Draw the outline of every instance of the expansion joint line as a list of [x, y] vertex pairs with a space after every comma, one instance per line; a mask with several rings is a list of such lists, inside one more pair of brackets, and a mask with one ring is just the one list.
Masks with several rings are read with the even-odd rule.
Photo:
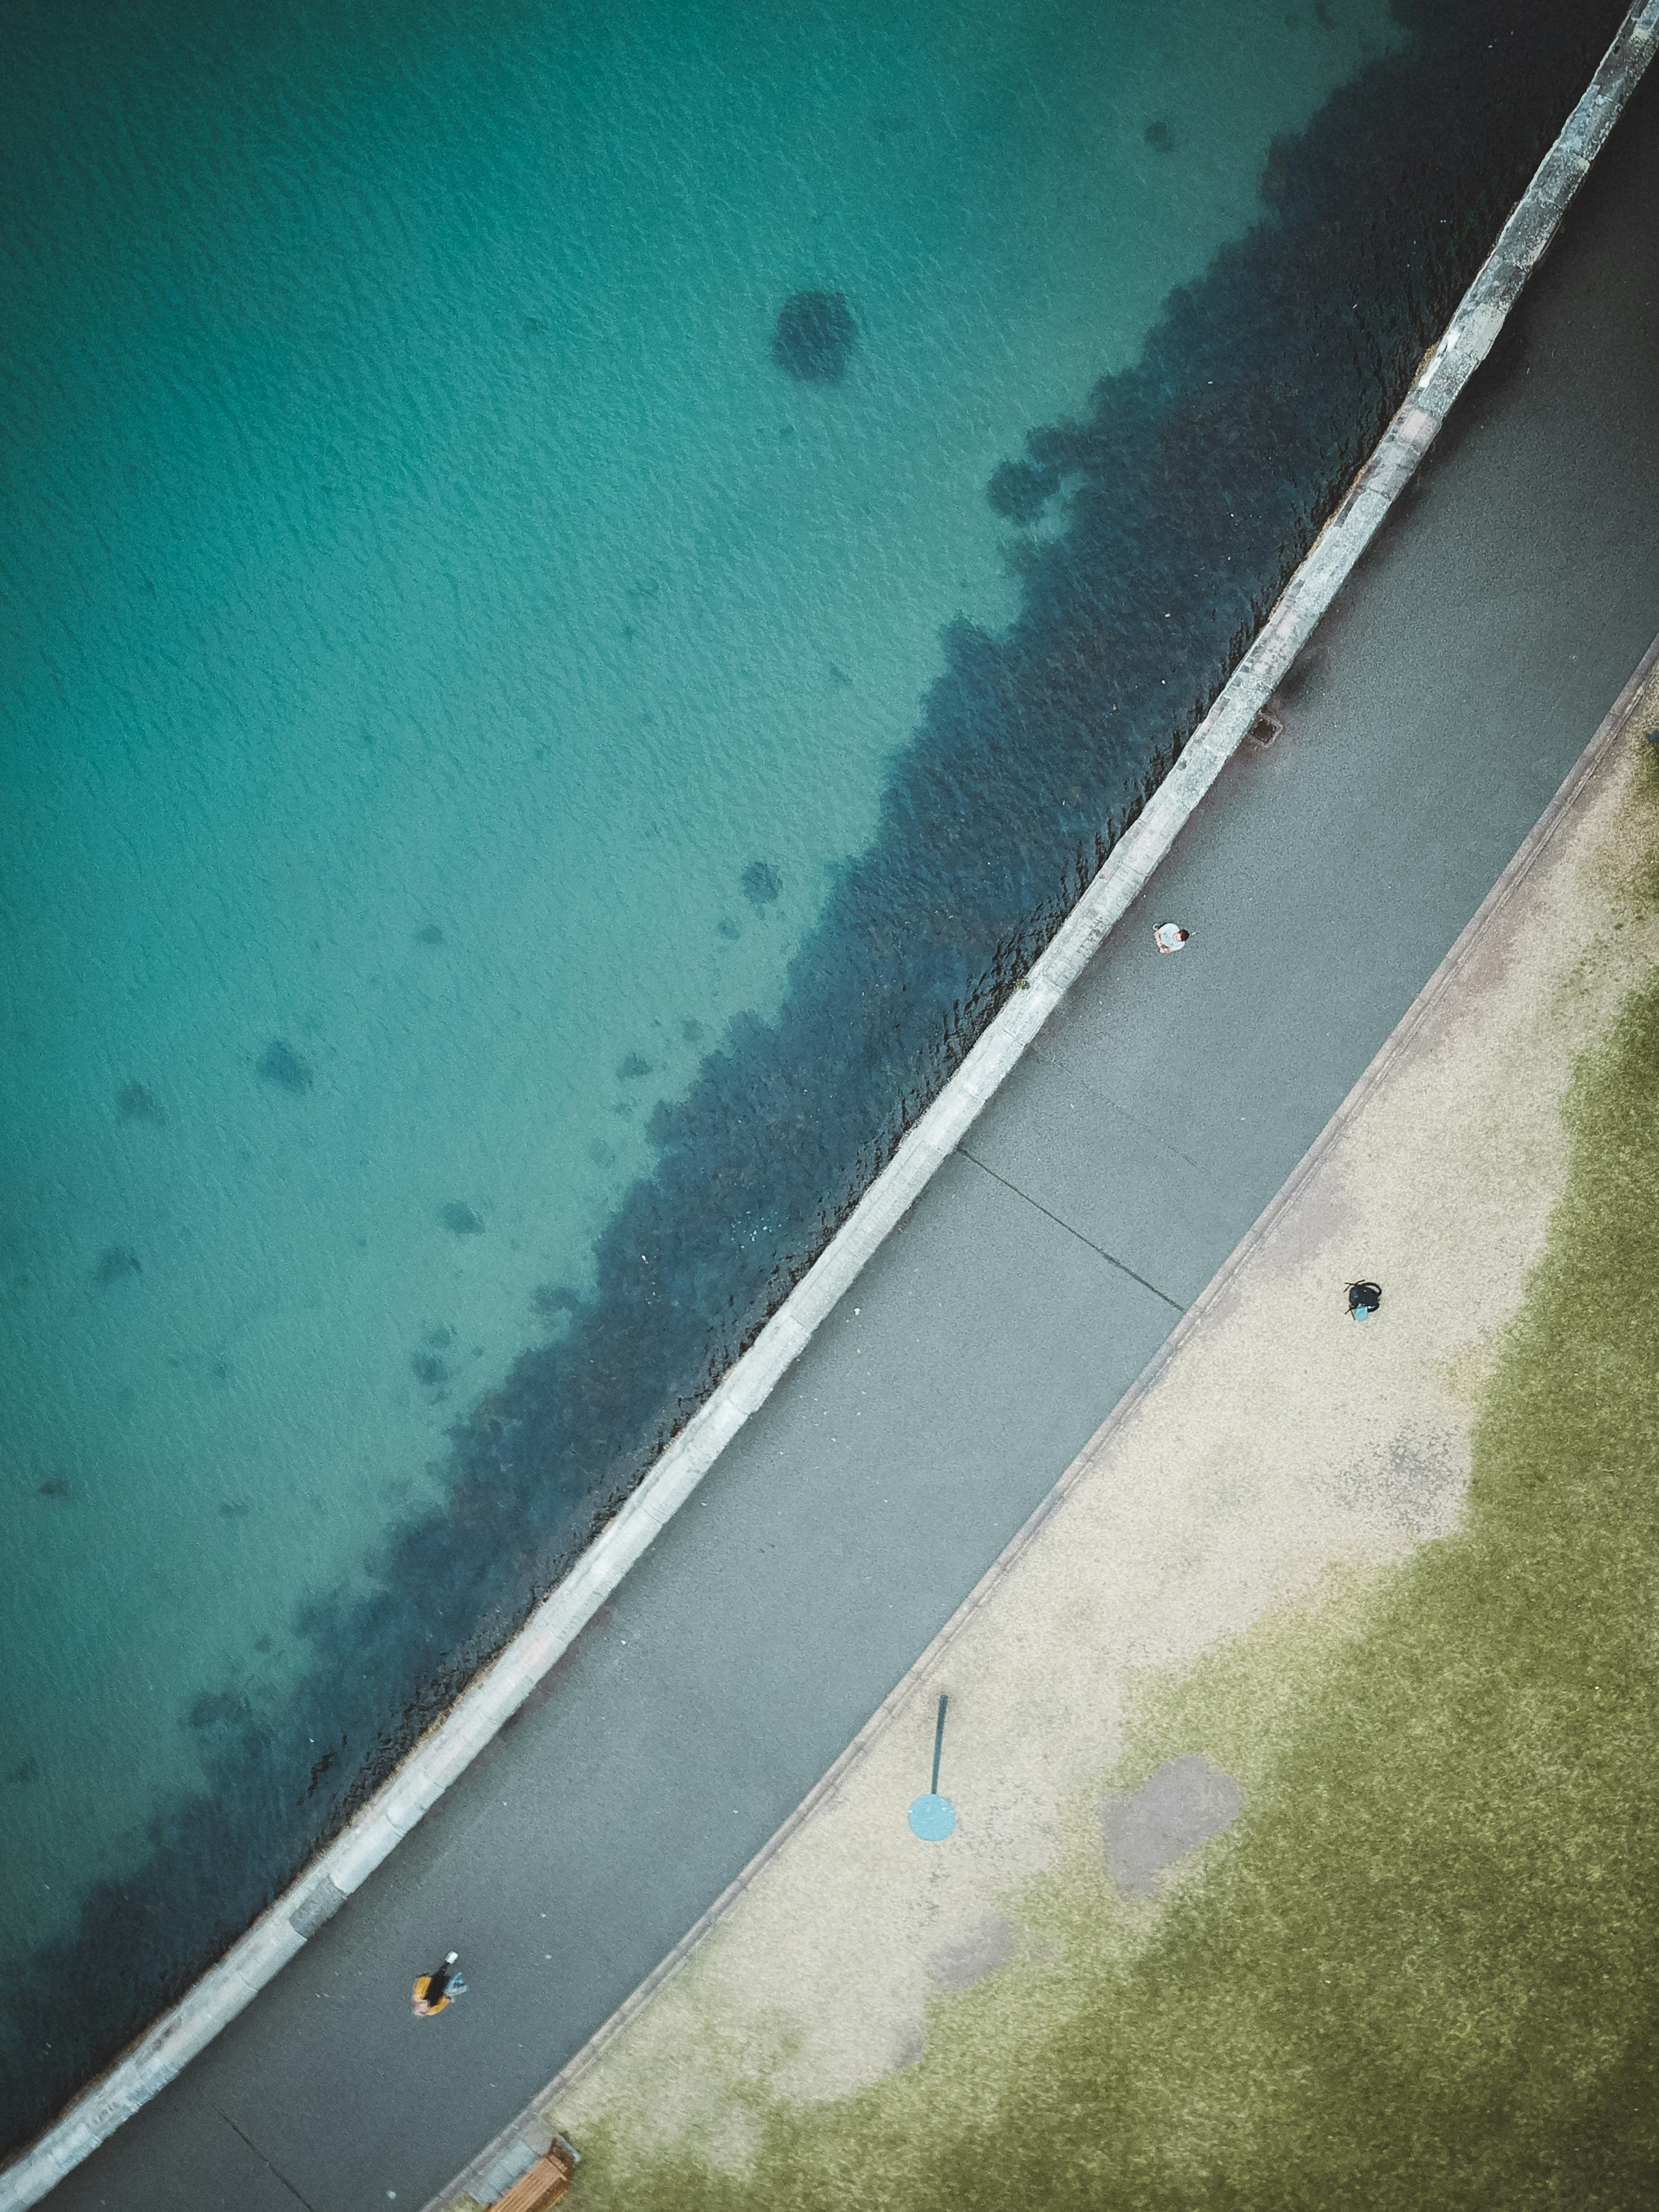
[[1057, 1215], [968, 1151], [966, 1145], [957, 1145], [959, 1154], [1041, 1214], [1068, 1233], [1113, 1267], [1182, 1315], [1187, 1310], [1186, 1307]]
[[311, 2204], [251, 2138], [215, 2104], [209, 2106], [243, 2142], [307, 2212], [316, 2212], [316, 2208]]

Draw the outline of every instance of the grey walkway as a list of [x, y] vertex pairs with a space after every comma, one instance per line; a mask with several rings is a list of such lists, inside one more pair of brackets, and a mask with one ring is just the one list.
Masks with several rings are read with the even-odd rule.
[[[417, 2208], [510, 2118], [676, 1942], [821, 1775], [1064, 1469], [1309, 1145], [1481, 901], [1659, 629], [1659, 71], [1653, 71], [1586, 186], [1550, 257], [1402, 506], [1298, 668], [1282, 740], [1237, 760], [1176, 847], [1146, 909], [1132, 914], [910, 1219], [537, 1698], [368, 1885], [219, 2043], [52, 2196], [53, 2207], [172, 2212]], [[412, 1972], [448, 1947], [463, 1954], [473, 1993], [439, 2024], [409, 2018]], [[1154, 954], [1149, 924], [1169, 914], [1195, 933], [1179, 959]]]

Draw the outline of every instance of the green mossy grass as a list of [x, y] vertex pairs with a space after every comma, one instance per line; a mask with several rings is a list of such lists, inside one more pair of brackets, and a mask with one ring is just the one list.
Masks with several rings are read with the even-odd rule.
[[[931, 2007], [927, 2056], [854, 2098], [807, 2106], [771, 2103], [758, 2081], [744, 2120], [756, 2151], [740, 2175], [686, 2154], [648, 2154], [618, 2125], [589, 2130], [582, 2185], [592, 2212], [829, 2212], [829, 2208], [1249, 2212], [1559, 2207], [1595, 2212], [1659, 2204], [1659, 979], [1577, 1068], [1566, 1112], [1572, 1152], [1567, 1187], [1481, 1405], [1464, 1526], [1336, 1609], [1346, 1622], [1299, 1635], [1285, 1621], [1238, 1639], [1163, 1702], [1155, 1758], [1257, 1731], [1267, 1753], [1234, 1763], [1250, 1794], [1236, 1827], [1172, 1893], [1143, 1943], [1064, 1942], [1066, 1993], [1044, 2012], [1038, 1967], [1015, 1966]], [[1036, 1885], [1027, 1932], [1060, 1910]]]

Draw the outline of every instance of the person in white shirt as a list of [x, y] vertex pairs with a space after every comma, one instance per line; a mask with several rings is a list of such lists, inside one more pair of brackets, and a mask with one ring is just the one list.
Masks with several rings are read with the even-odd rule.
[[1153, 933], [1155, 943], [1160, 954], [1175, 953], [1183, 948], [1189, 939], [1190, 933], [1185, 928], [1172, 922], [1167, 921], [1156, 926]]

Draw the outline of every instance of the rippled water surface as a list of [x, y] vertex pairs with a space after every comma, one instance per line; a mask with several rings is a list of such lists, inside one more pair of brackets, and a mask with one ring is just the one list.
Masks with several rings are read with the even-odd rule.
[[0, 2123], [18, 2141], [247, 1922], [557, 1572], [794, 1278], [1044, 939], [1187, 731], [1388, 411], [1617, 21], [1617, 7], [1214, 0], [592, 6], [70, 4], [9, 9], [1, 624], [8, 830], [0, 1293], [6, 1325], [1, 1904], [9, 1937]]

